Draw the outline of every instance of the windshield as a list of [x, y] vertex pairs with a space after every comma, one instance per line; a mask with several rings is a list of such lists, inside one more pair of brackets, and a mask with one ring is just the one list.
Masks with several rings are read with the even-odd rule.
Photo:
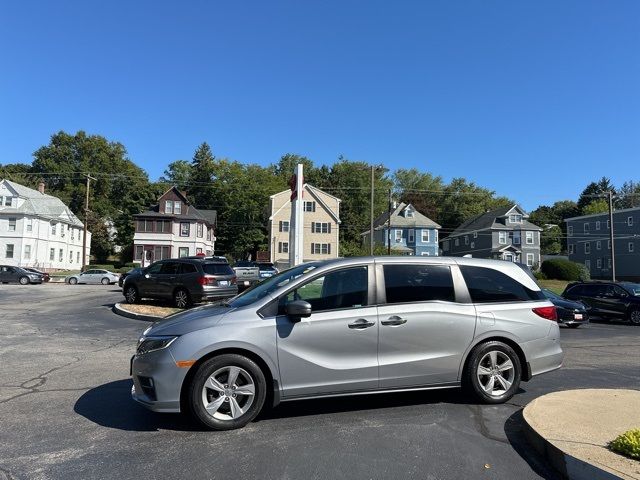
[[318, 267], [321, 263], [307, 263], [284, 271], [248, 289], [238, 296], [226, 303], [232, 307], [242, 307], [248, 305], [257, 301], [293, 280], [310, 271]]
[[541, 290], [545, 296], [550, 299], [564, 300], [563, 298], [555, 293], [548, 289], [545, 288]]
[[635, 296], [640, 296], [640, 284], [634, 283], [628, 283], [624, 285], [628, 291], [634, 295]]

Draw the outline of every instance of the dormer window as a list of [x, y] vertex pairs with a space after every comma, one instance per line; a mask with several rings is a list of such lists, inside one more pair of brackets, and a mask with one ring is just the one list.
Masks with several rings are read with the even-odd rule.
[[171, 200], [166, 200], [165, 203], [165, 213], [172, 214], [173, 212], [173, 201]]
[[405, 211], [405, 217], [408, 218], [413, 218], [414, 216], [414, 211], [409, 208], [408, 207]]
[[175, 201], [174, 204], [174, 213], [177, 214], [181, 214], [181, 201]]
[[12, 204], [12, 198], [14, 197], [8, 196], [4, 198], [4, 205], [10, 207]]
[[521, 224], [522, 222], [522, 215], [518, 214], [510, 214], [509, 217], [509, 222], [512, 223]]

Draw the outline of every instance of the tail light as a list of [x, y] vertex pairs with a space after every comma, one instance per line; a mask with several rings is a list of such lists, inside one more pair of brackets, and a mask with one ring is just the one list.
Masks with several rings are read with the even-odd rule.
[[558, 316], [557, 315], [557, 311], [555, 306], [548, 306], [546, 307], [541, 307], [533, 308], [532, 311], [539, 316], [548, 320], [557, 321]]
[[201, 286], [212, 285], [217, 285], [217, 281], [214, 277], [206, 275], [205, 276], [199, 277], [198, 282]]

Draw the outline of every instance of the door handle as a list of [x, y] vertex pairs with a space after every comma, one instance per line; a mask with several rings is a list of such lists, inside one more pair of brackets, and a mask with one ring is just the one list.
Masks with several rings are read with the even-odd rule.
[[386, 320], [381, 321], [382, 325], [389, 326], [398, 326], [406, 323], [408, 321], [405, 319], [395, 315], [390, 317]]
[[370, 322], [363, 318], [361, 318], [347, 325], [351, 329], [365, 329], [375, 325], [375, 322]]

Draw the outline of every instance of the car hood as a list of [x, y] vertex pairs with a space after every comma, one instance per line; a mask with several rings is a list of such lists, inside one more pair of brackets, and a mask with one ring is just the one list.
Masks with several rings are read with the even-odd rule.
[[555, 299], [555, 298], [550, 300], [555, 306], [563, 308], [584, 310], [585, 308], [584, 304], [577, 302], [569, 300], [563, 299]]
[[153, 323], [144, 333], [147, 336], [176, 335], [183, 335], [195, 331], [211, 327], [218, 323], [222, 318], [235, 309], [226, 306], [214, 305], [207, 305], [175, 314]]

